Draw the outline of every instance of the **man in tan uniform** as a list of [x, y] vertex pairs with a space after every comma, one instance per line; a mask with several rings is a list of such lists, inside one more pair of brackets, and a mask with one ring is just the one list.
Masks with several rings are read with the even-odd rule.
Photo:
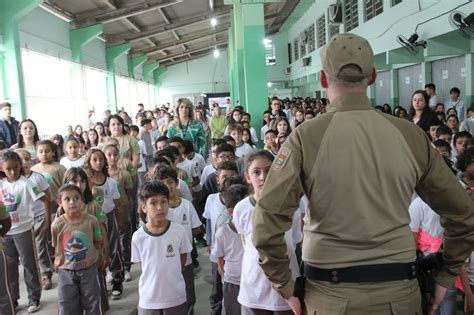
[[474, 205], [437, 152], [432, 147], [427, 136], [420, 128], [408, 121], [373, 110], [366, 95], [367, 88], [376, 78], [372, 50], [367, 40], [352, 34], [338, 34], [321, 51], [321, 82], [331, 102], [326, 114], [297, 127], [282, 147], [267, 178], [262, 196], [257, 205], [253, 218], [254, 230], [253, 241], [260, 254], [262, 268], [272, 282], [274, 287], [288, 302], [296, 314], [302, 313], [299, 301], [293, 295], [294, 285], [288, 265], [288, 257], [283, 234], [290, 228], [293, 214], [298, 207], [301, 196], [305, 194], [310, 199], [304, 226], [303, 257], [306, 280], [305, 304], [308, 314], [328, 315], [349, 314], [421, 314], [420, 297], [415, 268], [415, 243], [409, 227], [410, 219], [408, 209], [414, 191], [439, 214], [445, 231], [444, 254], [444, 265], [435, 278], [436, 286], [430, 312], [437, 308], [465, 260], [474, 248]]

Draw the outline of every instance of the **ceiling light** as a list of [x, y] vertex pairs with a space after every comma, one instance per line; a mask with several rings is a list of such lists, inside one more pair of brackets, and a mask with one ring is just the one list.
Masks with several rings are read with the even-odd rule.
[[216, 58], [218, 58], [220, 54], [219, 50], [216, 48], [213, 52], [213, 56]]
[[217, 24], [217, 19], [216, 18], [212, 18], [210, 22], [212, 27], [215, 27]]
[[263, 43], [265, 46], [270, 45], [272, 42], [272, 40], [270, 39], [264, 38]]
[[272, 82], [268, 82], [267, 85], [269, 87], [273, 86], [272, 85]]

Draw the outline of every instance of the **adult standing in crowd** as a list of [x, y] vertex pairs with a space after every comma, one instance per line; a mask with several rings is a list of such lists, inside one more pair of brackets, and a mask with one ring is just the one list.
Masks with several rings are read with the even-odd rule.
[[425, 85], [425, 90], [429, 97], [429, 106], [433, 109], [435, 108], [438, 103], [438, 98], [436, 92], [436, 87], [434, 83], [429, 83]]
[[460, 122], [463, 122], [466, 117], [466, 109], [464, 101], [460, 99], [460, 89], [456, 87], [452, 87], [450, 91], [450, 98], [446, 101], [445, 101], [444, 105], [446, 113], [447, 115], [448, 110], [452, 108], [454, 108], [455, 109], [458, 116]]
[[296, 314], [301, 314], [300, 302], [294, 295], [294, 280], [291, 275], [284, 233], [292, 226], [292, 218], [303, 194], [309, 198], [308, 217], [305, 221], [303, 251], [304, 271], [306, 278], [305, 304], [309, 315], [316, 311], [331, 314], [342, 312], [353, 315], [364, 314], [391, 314], [395, 311], [401, 314], [421, 314], [421, 299], [415, 271], [415, 244], [409, 227], [410, 219], [408, 209], [414, 191], [440, 215], [445, 232], [443, 268], [435, 275], [435, 293], [429, 313], [434, 313], [474, 246], [474, 205], [440, 155], [432, 148], [426, 133], [409, 122], [372, 109], [366, 93], [369, 85], [374, 83], [376, 76], [373, 52], [367, 40], [356, 35], [347, 33], [335, 35], [320, 51], [322, 68], [320, 79], [331, 103], [326, 114], [299, 126], [283, 145], [270, 171], [260, 199], [254, 213], [254, 229], [253, 242], [260, 253], [261, 265], [274, 287], [285, 298]]
[[408, 116], [409, 120], [417, 125], [426, 132], [428, 131], [433, 122], [437, 121], [438, 119], [435, 112], [428, 106], [429, 102], [429, 96], [425, 91], [421, 90], [417, 90], [412, 94], [411, 103], [409, 110]]
[[179, 137], [183, 139], [191, 141], [193, 144], [195, 151], [203, 156], [207, 156], [207, 137], [200, 122], [194, 119], [194, 110], [192, 102], [186, 98], [178, 99], [178, 103], [175, 112], [176, 116], [168, 130], [167, 133], [168, 138], [175, 137]]
[[119, 146], [120, 155], [125, 158], [131, 160], [132, 164], [135, 169], [138, 169], [140, 162], [140, 151], [138, 141], [128, 134], [127, 135], [123, 127], [124, 123], [123, 119], [118, 115], [110, 115], [108, 121], [108, 127], [110, 131], [111, 136], [118, 140]]
[[4, 145], [8, 148], [17, 143], [18, 132], [19, 122], [15, 118], [11, 116], [11, 104], [7, 102], [2, 102], [0, 105], [0, 140], [3, 141]]

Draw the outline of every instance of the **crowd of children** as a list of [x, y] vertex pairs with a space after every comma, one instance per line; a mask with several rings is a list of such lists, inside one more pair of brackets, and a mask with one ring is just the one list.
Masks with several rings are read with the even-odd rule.
[[[109, 299], [121, 299], [123, 291], [123, 282], [132, 280], [130, 271], [133, 264], [140, 264], [138, 314], [192, 314], [196, 302], [194, 280], [198, 265], [196, 245], [208, 246], [212, 273], [212, 289], [209, 295], [211, 314], [285, 314], [292, 314], [289, 306], [275, 291], [259, 266], [258, 253], [252, 243], [252, 215], [274, 158], [292, 131], [305, 121], [324, 114], [329, 101], [297, 98], [281, 100], [273, 98], [262, 116], [264, 124], [259, 133], [250, 125], [251, 117], [242, 107], [229, 104], [225, 116], [218, 104], [211, 104], [211, 112], [201, 105], [190, 110], [188, 101], [179, 100], [174, 113], [180, 119], [172, 119], [173, 112], [167, 107], [146, 112], [141, 106], [133, 126], [127, 113], [121, 110], [116, 116], [108, 113], [103, 122], [98, 122], [89, 130], [67, 126], [65, 136], [55, 135], [50, 139], [40, 139], [35, 123], [27, 118], [18, 126], [18, 143], [1, 151], [0, 208], [0, 306], [3, 314], [14, 314], [19, 300], [19, 259], [23, 267], [28, 296], [28, 312], [40, 310], [41, 291], [51, 289], [53, 272], [57, 272], [59, 314], [101, 314], [109, 309]], [[474, 107], [467, 110], [465, 119], [459, 127], [455, 109], [451, 111], [455, 118], [442, 121], [445, 109], [429, 107], [429, 96], [423, 91], [416, 91], [406, 116], [399, 107], [395, 114], [412, 121], [424, 129], [468, 193], [474, 190], [474, 143], [469, 129], [474, 119]], [[421, 199], [414, 196], [410, 211], [412, 218], [411, 226], [418, 248], [425, 253], [437, 252], [442, 243], [442, 229], [437, 216]], [[304, 196], [299, 209], [295, 209], [292, 227], [285, 235], [293, 278], [299, 277], [299, 248], [303, 240], [302, 219], [307, 211]], [[457, 287], [465, 293], [467, 309], [474, 310], [474, 254], [463, 270]], [[454, 287], [447, 296], [443, 314], [451, 314], [457, 291]], [[377, 108], [387, 114], [392, 114], [389, 106]], [[258, 141], [263, 141], [264, 150], [257, 150]]]

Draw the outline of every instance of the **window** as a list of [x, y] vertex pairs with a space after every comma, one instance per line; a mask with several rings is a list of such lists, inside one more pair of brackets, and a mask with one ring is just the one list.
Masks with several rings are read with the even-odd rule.
[[346, 32], [350, 31], [358, 26], [358, 0], [345, 0], [344, 11], [345, 24], [345, 28]]
[[317, 47], [319, 48], [326, 44], [326, 28], [325, 17], [324, 15], [317, 19]]
[[308, 35], [308, 52], [312, 52], [314, 51], [316, 47], [315, 46], [315, 28], [314, 24], [310, 24], [312, 25], [307, 29]]
[[290, 43], [288, 43], [288, 61], [290, 65], [292, 62], [292, 44]]
[[269, 40], [265, 39], [264, 48], [265, 46], [265, 53], [266, 65], [272, 65], [276, 64], [275, 49], [275, 45]]
[[339, 34], [339, 24], [329, 24], [329, 34], [330, 38], [337, 34]]
[[364, 0], [365, 21], [368, 21], [383, 12], [383, 0]]
[[391, 0], [391, 5], [392, 7], [402, 2], [402, 0]]
[[294, 51], [294, 61], [297, 61], [299, 58], [299, 40], [297, 37], [294, 41], [293, 47]]
[[308, 39], [308, 35], [306, 31], [304, 31], [300, 34], [299, 38], [300, 56], [303, 57], [306, 55], [307, 49], [306, 44], [307, 46]]

